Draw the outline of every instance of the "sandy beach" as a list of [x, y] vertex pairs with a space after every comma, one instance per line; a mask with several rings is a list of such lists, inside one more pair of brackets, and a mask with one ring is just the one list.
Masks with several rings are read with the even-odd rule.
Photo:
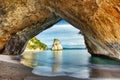
[[100, 66], [91, 66], [91, 70], [89, 74], [89, 79], [76, 78], [67, 76], [57, 76], [53, 77], [43, 76], [34, 75], [32, 72], [33, 69], [29, 67], [22, 65], [19, 61], [19, 57], [14, 56], [0, 55], [0, 80], [120, 80], [120, 75], [119, 77], [120, 72], [120, 68], [118, 67], [114, 68], [110, 67], [112, 68], [110, 71], [109, 67], [105, 67], [107, 68], [105, 70], [104, 67]]
[[[81, 80], [83, 79], [79, 79], [70, 77], [63, 76], [55, 77], [44, 77], [46, 76], [42, 77], [44, 76], [39, 76], [32, 74], [32, 68], [27, 67], [19, 63], [20, 62], [12, 59], [17, 59], [13, 56], [0, 55], [0, 80]], [[83, 80], [85, 80], [84, 78]]]

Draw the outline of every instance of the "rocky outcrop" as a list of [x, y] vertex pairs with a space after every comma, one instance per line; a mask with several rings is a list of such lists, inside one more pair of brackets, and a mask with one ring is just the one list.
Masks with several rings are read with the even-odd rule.
[[[11, 0], [13, 1], [7, 0], [0, 0], [0, 45], [1, 43], [0, 47], [1, 51], [4, 47], [5, 45], [9, 41], [11, 37], [19, 31], [20, 31], [26, 28], [27, 27], [28, 29], [31, 25], [35, 25], [38, 23], [42, 24], [38, 27], [42, 29], [37, 30], [39, 31], [42, 31], [48, 27], [52, 26], [51, 25], [47, 26], [45, 25], [47, 24], [53, 19], [56, 14], [57, 15], [66, 20], [70, 23], [75, 27], [81, 30], [83, 35], [85, 39], [85, 42], [89, 52], [94, 55], [104, 55], [115, 59], [120, 60], [119, 55], [120, 57], [120, 19], [120, 1], [118, 0], [32, 0], [28, 1], [24, 0]], [[43, 28], [43, 25], [42, 27], [40, 26], [44, 23], [45, 24]], [[9, 52], [10, 49], [5, 50]], [[53, 23], [54, 24], [56, 20], [54, 20]], [[50, 15], [53, 14], [54, 16], [52, 16]], [[14, 41], [17, 42], [17, 41], [18, 40]], [[25, 43], [27, 41], [26, 39]], [[47, 19], [48, 19], [50, 20], [46, 20]], [[31, 34], [33, 33], [28, 33]], [[13, 41], [12, 39], [11, 42]]]
[[43, 43], [35, 37], [29, 40], [25, 50], [28, 51], [42, 51], [47, 49], [47, 45], [44, 43]]
[[120, 7], [119, 5], [120, 1], [118, 0], [56, 0], [42, 0], [44, 4], [44, 6], [46, 6], [52, 11], [56, 12], [59, 16], [63, 18], [72, 24], [72, 25], [81, 30], [84, 36], [86, 45], [87, 45], [88, 51], [93, 55], [104, 55], [108, 57], [114, 58], [115, 59], [120, 60], [120, 27]]
[[60, 19], [60, 17], [56, 15], [52, 12], [51, 12], [47, 9], [46, 8], [42, 8], [39, 1], [37, 0], [33, 0], [25, 2], [27, 1], [25, 0], [11, 0], [13, 1], [5, 0], [7, 1], [0, 0], [0, 21], [0, 49], [2, 52], [0, 53], [7, 54], [20, 54], [24, 51], [27, 41], [44, 30], [50, 27], [54, 24], [58, 22]]
[[44, 23], [40, 22], [35, 25], [33, 25], [29, 27], [27, 27], [21, 31], [17, 32], [17, 34], [13, 35], [5, 46], [3, 51], [1, 52], [4, 54], [12, 54], [16, 55], [17, 54], [21, 54], [25, 49], [27, 43], [29, 39], [30, 39], [44, 30], [45, 30], [53, 25], [59, 21], [60, 21], [61, 18], [60, 17], [55, 15], [51, 13], [48, 18], [45, 16], [43, 17], [46, 19]]
[[52, 44], [52, 48], [53, 52], [55, 50], [62, 50], [63, 49], [61, 43], [58, 39], [54, 39], [53, 46]]

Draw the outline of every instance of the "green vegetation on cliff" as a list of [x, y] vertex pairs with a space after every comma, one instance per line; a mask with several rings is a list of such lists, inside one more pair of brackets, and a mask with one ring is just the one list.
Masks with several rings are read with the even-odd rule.
[[30, 50], [45, 50], [47, 47], [47, 45], [43, 43], [35, 37], [31, 39], [30, 39], [27, 45], [27, 49]]

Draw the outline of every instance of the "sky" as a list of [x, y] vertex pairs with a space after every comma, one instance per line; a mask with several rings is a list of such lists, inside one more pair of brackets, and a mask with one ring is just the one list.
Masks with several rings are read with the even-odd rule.
[[53, 40], [56, 38], [60, 40], [62, 45], [66, 47], [67, 46], [68, 48], [68, 45], [73, 47], [74, 46], [75, 48], [75, 45], [78, 49], [78, 46], [84, 45], [84, 40], [82, 35], [80, 34], [79, 33], [80, 30], [79, 30], [71, 25], [67, 22], [65, 20], [61, 20], [61, 21], [55, 24], [55, 25], [48, 29], [44, 31], [37, 35], [37, 38], [41, 40], [40, 41], [45, 43], [46, 44], [47, 44], [50, 48], [53, 43]]
[[67, 21], [63, 20], [59, 21], [56, 25], [62, 25], [69, 24]]

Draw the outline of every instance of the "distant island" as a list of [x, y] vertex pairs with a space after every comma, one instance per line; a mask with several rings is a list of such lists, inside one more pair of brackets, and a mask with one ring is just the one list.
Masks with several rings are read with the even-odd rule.
[[42, 51], [47, 49], [47, 45], [44, 43], [43, 43], [35, 37], [31, 39], [30, 39], [27, 45], [26, 50], [27, 51], [32, 51], [30, 50], [35, 51]]

